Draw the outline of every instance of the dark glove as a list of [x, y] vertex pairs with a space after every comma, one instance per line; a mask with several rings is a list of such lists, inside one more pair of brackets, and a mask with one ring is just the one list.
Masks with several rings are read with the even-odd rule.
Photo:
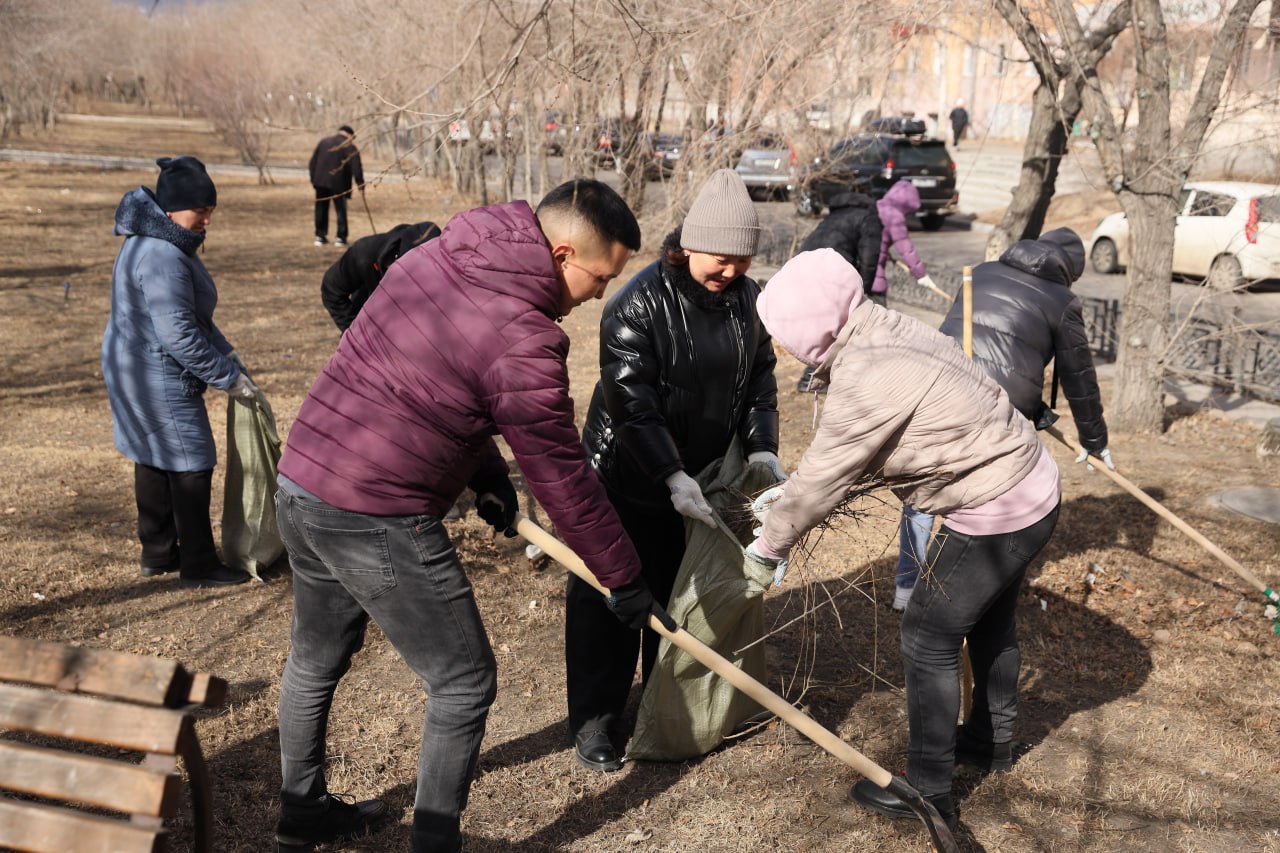
[[518, 508], [518, 497], [508, 477], [493, 483], [476, 497], [476, 511], [480, 518], [491, 525], [497, 531], [502, 531], [507, 538], [514, 538], [517, 534], [513, 527]]
[[649, 614], [655, 615], [668, 631], [677, 631], [677, 624], [654, 598], [643, 578], [638, 577], [632, 581], [612, 589], [606, 599], [606, 604], [618, 620], [630, 629], [637, 630], [647, 627]]

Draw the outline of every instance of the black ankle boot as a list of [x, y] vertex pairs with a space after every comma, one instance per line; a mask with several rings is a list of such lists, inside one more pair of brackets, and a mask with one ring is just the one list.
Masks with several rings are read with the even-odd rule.
[[607, 728], [582, 729], [575, 737], [575, 758], [578, 764], [586, 768], [603, 772], [612, 772], [621, 769], [622, 765], [612, 741]]
[[276, 830], [277, 850], [309, 850], [312, 844], [360, 837], [367, 833], [371, 825], [387, 813], [386, 803], [376, 799], [350, 803], [326, 793], [316, 803], [308, 805], [284, 805]]
[[1013, 764], [1013, 742], [998, 743], [986, 742], [970, 737], [963, 726], [958, 726], [955, 750], [955, 762], [966, 764], [983, 773], [1004, 773], [1009, 771]]
[[[898, 796], [866, 779], [855, 784], [850, 791], [850, 797], [858, 804], [870, 810], [894, 818], [918, 820], [919, 816]], [[951, 793], [925, 796], [926, 800], [935, 807], [948, 827], [954, 829], [959, 823], [958, 815]]]
[[180, 572], [180, 586], [184, 588], [212, 588], [236, 585], [247, 581], [251, 578], [247, 573], [231, 568], [220, 563], [216, 563], [210, 567], [198, 571], [190, 570], [184, 570]]

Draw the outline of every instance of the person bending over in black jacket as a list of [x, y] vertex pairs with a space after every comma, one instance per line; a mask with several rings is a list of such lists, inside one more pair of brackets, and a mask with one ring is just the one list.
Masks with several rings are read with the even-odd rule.
[[[1004, 388], [1015, 408], [1043, 430], [1058, 418], [1042, 397], [1045, 367], [1053, 360], [1055, 380], [1060, 383], [1070, 406], [1081, 446], [1113, 468], [1101, 398], [1083, 319], [1081, 300], [1069, 289], [1084, 271], [1085, 253], [1081, 238], [1070, 228], [1058, 228], [1034, 240], [1019, 240], [996, 261], [983, 263], [973, 269], [973, 359]], [[929, 541], [932, 517], [905, 506], [900, 532], [900, 553], [896, 576], [895, 609], [906, 609]], [[939, 330], [959, 342], [963, 339], [963, 304], [957, 299]]]
[[433, 222], [425, 221], [419, 223], [398, 225], [386, 232], [359, 239], [327, 270], [322, 280], [321, 293], [323, 304], [340, 330], [345, 332], [376, 288], [391, 264], [412, 247], [427, 242], [440, 234], [440, 228]]
[[[601, 375], [590, 403], [582, 438], [593, 465], [641, 558], [642, 576], [658, 602], [667, 604], [685, 551], [685, 517], [715, 526], [711, 509], [693, 476], [727, 453], [736, 436], [748, 461], [768, 464], [780, 481], [786, 476], [777, 457], [779, 421], [771, 339], [756, 315], [757, 284], [745, 274], [758, 247], [759, 221], [745, 186], [734, 170], [716, 171], [699, 193], [681, 227], [665, 238], [659, 259], [637, 274], [604, 308], [600, 332]], [[571, 576], [566, 599], [566, 652], [569, 722], [579, 764], [600, 771], [619, 770], [620, 720], [634, 676], [643, 633], [620, 625], [607, 608], [603, 595]], [[646, 679], [655, 662], [660, 636], [644, 629], [642, 673]]]
[[[825, 248], [834, 249], [857, 270], [868, 292], [876, 277], [883, 228], [874, 199], [865, 193], [843, 192], [830, 198], [828, 215], [801, 243], [798, 253]], [[797, 384], [797, 391], [806, 392], [815, 367], [806, 367]]]

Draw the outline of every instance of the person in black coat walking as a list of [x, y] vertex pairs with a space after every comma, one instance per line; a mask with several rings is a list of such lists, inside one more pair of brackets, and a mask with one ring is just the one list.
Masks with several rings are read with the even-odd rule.
[[342, 125], [336, 134], [322, 139], [315, 148], [309, 162], [310, 180], [316, 195], [315, 208], [315, 245], [320, 246], [327, 244], [329, 202], [332, 201], [336, 218], [336, 246], [346, 246], [348, 234], [347, 205], [353, 183], [363, 194], [364, 180], [360, 153], [353, 141], [355, 132], [349, 125]]
[[953, 129], [953, 144], [956, 148], [964, 136], [970, 123], [970, 119], [969, 114], [965, 108], [963, 99], [958, 99], [948, 116]]
[[345, 332], [379, 284], [390, 265], [411, 248], [434, 238], [440, 234], [440, 228], [433, 222], [426, 221], [413, 224], [403, 223], [382, 234], [368, 236], [356, 241], [326, 272], [322, 280], [321, 293], [323, 304], [340, 330]]
[[[1084, 271], [1085, 251], [1081, 238], [1071, 228], [1058, 228], [1034, 240], [1019, 240], [996, 261], [983, 263], [973, 269], [973, 357], [975, 362], [1006, 391], [1014, 407], [1041, 430], [1053, 424], [1057, 416], [1043, 399], [1044, 369], [1054, 361], [1054, 383], [1060, 383], [1076, 424], [1080, 446], [1113, 468], [1099, 387], [1082, 314], [1082, 303], [1070, 288]], [[933, 518], [905, 506], [901, 530], [895, 609], [905, 609], [928, 543]], [[963, 304], [957, 298], [939, 330], [959, 342], [963, 340]]]
[[[601, 375], [590, 402], [582, 437], [591, 461], [640, 556], [643, 576], [658, 603], [668, 603], [685, 550], [685, 518], [715, 526], [711, 509], [693, 477], [729, 451], [735, 437], [747, 461], [767, 464], [779, 480], [786, 479], [777, 455], [779, 420], [772, 344], [756, 313], [757, 284], [745, 274], [756, 251], [761, 227], [743, 180], [730, 169], [716, 171], [700, 192], [681, 227], [665, 238], [659, 259], [637, 274], [603, 309], [600, 334]], [[618, 770], [619, 725], [642, 647], [642, 672], [646, 679], [655, 662], [660, 637], [653, 632], [628, 629], [611, 617], [602, 594], [571, 576], [566, 597], [566, 653], [569, 723], [579, 764], [600, 771]]]

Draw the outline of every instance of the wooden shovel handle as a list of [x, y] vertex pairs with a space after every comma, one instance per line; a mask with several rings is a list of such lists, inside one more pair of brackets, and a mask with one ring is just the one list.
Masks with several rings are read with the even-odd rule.
[[[1102, 461], [1090, 454], [1089, 458], [1097, 469], [1161, 517], [1169, 522], [1233, 571], [1240, 577], [1265, 595], [1268, 588], [1257, 576], [1192, 527], [1121, 474], [1112, 470]], [[1044, 430], [1071, 450], [1077, 454], [1083, 450], [1078, 443], [1069, 439], [1055, 427], [1051, 426]]]
[[[655, 616], [650, 615], [648, 627], [666, 637], [675, 645], [838, 759], [881, 788], [887, 787], [893, 779], [892, 774], [856, 750], [837, 736], [704, 644], [688, 632], [678, 628], [674, 632], [667, 630]], [[522, 515], [518, 514], [515, 527], [520, 534], [578, 577], [605, 595], [609, 594], [576, 554], [563, 543]]]

